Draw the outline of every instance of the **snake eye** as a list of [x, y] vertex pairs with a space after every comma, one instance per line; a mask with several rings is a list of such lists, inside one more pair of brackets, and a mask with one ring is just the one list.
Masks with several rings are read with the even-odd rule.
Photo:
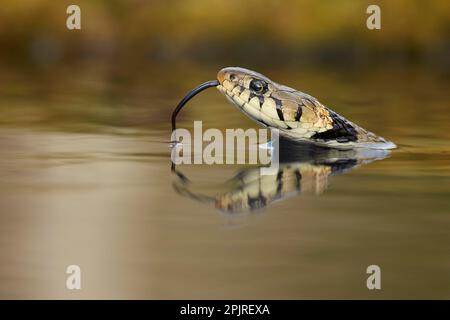
[[264, 81], [257, 79], [253, 79], [250, 83], [250, 89], [256, 93], [258, 93], [262, 94], [266, 92], [268, 88], [267, 83]]

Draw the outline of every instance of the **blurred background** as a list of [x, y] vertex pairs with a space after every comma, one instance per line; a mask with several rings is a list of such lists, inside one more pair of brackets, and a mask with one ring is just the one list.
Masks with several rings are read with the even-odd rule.
[[[0, 9], [0, 132], [0, 298], [223, 298], [450, 298], [449, 271], [449, 137], [450, 2], [445, 0], [349, 1], [258, 1], [254, 0], [106, 1], [3, 0]], [[399, 147], [389, 158], [333, 178], [330, 188], [321, 195], [293, 197], [263, 210], [263, 214], [249, 214], [238, 218], [219, 213], [216, 209], [180, 196], [173, 190], [169, 162], [170, 113], [186, 92], [202, 82], [214, 79], [219, 68], [237, 65], [263, 73], [272, 79], [315, 96], [326, 105], [360, 125], [396, 143]], [[193, 120], [204, 120], [204, 127], [227, 128], [258, 127], [211, 89], [192, 101], [179, 117], [180, 127], [191, 127]], [[209, 191], [235, 174], [234, 166], [193, 167], [188, 169], [190, 178], [204, 183]], [[373, 293], [365, 288], [366, 266], [379, 263], [383, 271], [383, 291]], [[74, 292], [65, 289], [65, 268], [71, 264], [80, 264], [83, 274], [83, 290]], [[366, 8], [373, 3], [381, 7], [381, 30], [366, 29]], [[66, 29], [67, 7], [76, 3], [81, 9], [81, 30]]]
[[[345, 0], [337, 4], [331, 1], [217, 1], [188, 0], [184, 1], [76, 1], [82, 10], [82, 32], [70, 32], [65, 28], [66, 10], [71, 1], [15, 1], [5, 0], [1, 13], [1, 29], [2, 61], [8, 63], [55, 66], [72, 62], [85, 62], [112, 63], [116, 65], [141, 66], [151, 63], [218, 63], [227, 65], [237, 62], [254, 65], [267, 65], [267, 55], [271, 57], [271, 65], [295, 65], [326, 64], [344, 67], [378, 66], [385, 63], [398, 65], [421, 63], [439, 69], [448, 65], [449, 44], [448, 39], [450, 6], [447, 1], [412, 1], [400, 0], [393, 3], [386, 1], [355, 1]], [[365, 27], [367, 18], [366, 9], [371, 3], [379, 5], [382, 12], [382, 31], [370, 31]]]
[[[46, 103], [46, 112], [42, 112], [41, 106], [21, 105], [20, 110], [2, 107], [4, 124], [17, 123], [36, 124], [53, 120], [57, 126], [69, 125], [70, 120], [82, 116], [90, 123], [109, 122], [119, 126], [148, 126], [150, 119], [166, 120], [171, 109], [154, 111], [147, 108], [149, 99], [168, 98], [172, 106], [183, 92], [200, 81], [213, 78], [221, 67], [236, 65], [256, 70], [292, 85], [298, 84], [286, 77], [293, 77], [305, 91], [314, 80], [307, 81], [306, 77], [320, 68], [322, 74], [329, 72], [325, 77], [336, 75], [349, 77], [348, 81], [359, 82], [358, 77], [388, 77], [406, 74], [412, 81], [424, 73], [439, 82], [448, 76], [450, 51], [449, 28], [450, 4], [446, 1], [356, 1], [344, 0], [337, 4], [331, 1], [204, 1], [200, 0], [170, 1], [77, 1], [81, 9], [82, 30], [67, 30], [66, 25], [68, 1], [15, 1], [5, 0], [0, 11], [0, 34], [1, 92], [3, 99], [17, 97], [31, 91], [39, 96], [39, 103]], [[107, 100], [107, 110], [88, 111], [69, 103], [52, 108], [57, 94], [63, 95], [69, 92], [72, 97], [79, 91]], [[366, 7], [371, 4], [379, 4], [382, 16], [382, 30], [368, 30], [366, 26]], [[136, 110], [123, 110], [117, 105], [120, 99], [126, 99], [133, 107], [142, 106], [147, 110], [133, 115]], [[110, 99], [101, 95], [114, 85]], [[418, 117], [424, 116], [422, 110], [417, 112]], [[393, 67], [397, 72], [387, 73]], [[60, 116], [56, 112], [68, 112]], [[399, 83], [405, 87], [409, 83]]]

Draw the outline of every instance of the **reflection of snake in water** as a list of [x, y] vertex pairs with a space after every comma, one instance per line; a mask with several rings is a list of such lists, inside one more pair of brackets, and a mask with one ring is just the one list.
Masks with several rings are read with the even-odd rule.
[[174, 130], [176, 117], [181, 108], [194, 96], [208, 87], [217, 87], [235, 106], [252, 119], [266, 127], [279, 129], [281, 136], [294, 141], [306, 141], [317, 145], [341, 149], [365, 148], [378, 149], [389, 149], [396, 148], [395, 144], [356, 125], [323, 105], [315, 98], [309, 95], [283, 85], [277, 84], [261, 74], [242, 68], [233, 67], [221, 69], [217, 76], [218, 80], [209, 81], [192, 90], [180, 103], [172, 114], [172, 126]]
[[266, 207], [276, 201], [281, 201], [289, 197], [301, 194], [310, 194], [317, 195], [323, 193], [328, 187], [329, 177], [347, 172], [360, 165], [385, 158], [390, 152], [386, 150], [365, 149], [345, 150], [340, 150], [316, 147], [309, 145], [294, 144], [288, 141], [281, 140], [279, 153], [281, 162], [277, 171], [269, 175], [261, 173], [260, 167], [245, 169], [239, 172], [227, 185], [232, 185], [227, 190], [213, 194], [206, 194], [195, 191], [195, 185], [188, 180], [180, 171], [175, 170], [176, 176], [174, 187], [178, 193], [200, 202], [213, 204], [218, 209], [227, 213], [234, 213], [252, 211]]

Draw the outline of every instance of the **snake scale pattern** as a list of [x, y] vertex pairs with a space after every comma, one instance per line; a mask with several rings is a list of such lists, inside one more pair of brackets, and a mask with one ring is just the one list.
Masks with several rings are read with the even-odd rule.
[[315, 98], [307, 94], [272, 81], [263, 75], [253, 71], [237, 67], [229, 67], [220, 70], [217, 76], [218, 82], [217, 88], [236, 106], [245, 114], [258, 123], [266, 127], [280, 129], [280, 135], [292, 140], [312, 142], [317, 145], [341, 149], [363, 148], [384, 149], [396, 148], [395, 144], [360, 127], [323, 105]]

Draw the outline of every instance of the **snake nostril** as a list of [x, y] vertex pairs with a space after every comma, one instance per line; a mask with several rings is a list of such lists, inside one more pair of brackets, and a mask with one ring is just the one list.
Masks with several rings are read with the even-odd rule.
[[236, 75], [234, 74], [230, 74], [229, 77], [230, 80], [233, 81], [236, 79]]

